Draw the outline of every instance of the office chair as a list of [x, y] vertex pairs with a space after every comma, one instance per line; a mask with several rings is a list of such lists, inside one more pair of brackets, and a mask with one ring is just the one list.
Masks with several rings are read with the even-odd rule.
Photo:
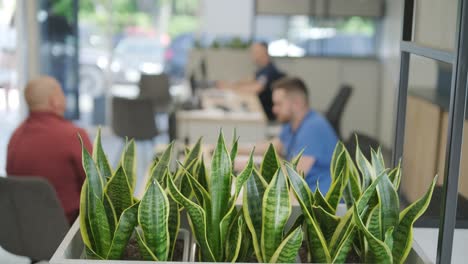
[[342, 116], [344, 112], [345, 107], [352, 93], [352, 87], [349, 85], [343, 84], [338, 93], [333, 100], [325, 114], [326, 117], [335, 131], [339, 139], [342, 139], [342, 135], [340, 129]]
[[145, 141], [146, 140], [152, 140], [158, 133], [153, 108], [153, 100], [146, 98], [140, 98], [132, 99], [120, 97], [112, 97], [112, 128], [115, 134], [119, 137]]
[[6, 250], [14, 254], [28, 257], [34, 260], [49, 260], [61, 242], [68, 230], [69, 226], [64, 212], [54, 190], [47, 180], [37, 177], [0, 177], [0, 245]]
[[144, 98], [151, 99], [153, 102], [154, 111], [158, 113], [169, 113], [171, 109], [172, 98], [169, 92], [170, 87], [170, 83], [168, 75], [164, 74], [154, 75], [142, 74], [139, 84], [140, 91], [139, 98]]
[[354, 131], [344, 143], [346, 148], [350, 154], [354, 161], [356, 149], [356, 136], [359, 144], [359, 146], [364, 156], [370, 161], [371, 159], [371, 149], [377, 150], [380, 146], [380, 145], [379, 141], [365, 134], [360, 132]]

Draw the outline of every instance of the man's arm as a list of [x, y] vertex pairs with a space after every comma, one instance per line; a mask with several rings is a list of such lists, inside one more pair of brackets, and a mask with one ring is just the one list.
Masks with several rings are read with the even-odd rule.
[[273, 145], [277, 152], [279, 154], [283, 153], [283, 146], [279, 138], [275, 138], [269, 142], [261, 142], [256, 144], [244, 145], [240, 145], [238, 148], [238, 154], [241, 155], [249, 155], [254, 148], [255, 148], [254, 153], [254, 155], [263, 155], [267, 150], [270, 144], [274, 144]]
[[305, 176], [306, 175], [309, 174], [308, 173], [312, 168], [315, 163], [316, 160], [315, 157], [311, 156], [302, 156], [297, 166], [297, 170], [299, 173], [303, 172]]
[[244, 93], [258, 94], [264, 90], [266, 82], [266, 77], [264, 81], [263, 78], [260, 78], [256, 80], [255, 79], [245, 80], [232, 83], [224, 82], [222, 81], [218, 82], [217, 87], [221, 89], [228, 89], [239, 92]]

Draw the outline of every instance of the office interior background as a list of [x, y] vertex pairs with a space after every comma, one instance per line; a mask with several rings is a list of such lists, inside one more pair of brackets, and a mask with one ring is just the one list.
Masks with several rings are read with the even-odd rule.
[[[381, 146], [389, 165], [395, 137], [396, 98], [400, 73], [400, 44], [402, 32], [403, 0], [328, 0], [318, 1], [296, 0], [99, 0], [0, 0], [0, 176], [6, 176], [5, 165], [7, 145], [10, 135], [28, 113], [21, 93], [28, 80], [41, 74], [48, 74], [57, 78], [62, 85], [67, 99], [66, 117], [87, 130], [93, 139], [99, 126], [103, 128], [103, 144], [107, 153], [119, 153], [122, 139], [113, 130], [114, 117], [111, 102], [113, 97], [138, 98], [140, 91], [140, 76], [165, 73], [169, 76], [168, 99], [180, 105], [192, 101], [191, 80], [209, 83], [216, 80], [238, 80], [253, 74], [255, 67], [250, 58], [248, 48], [251, 41], [266, 41], [270, 55], [281, 70], [290, 75], [303, 78], [309, 90], [311, 107], [325, 114], [342, 87], [352, 87], [352, 93], [342, 115], [340, 132], [341, 140], [348, 141], [357, 133], [373, 140]], [[443, 183], [448, 122], [449, 99], [452, 69], [450, 65], [411, 54], [408, 94], [401, 194], [407, 202], [412, 202], [422, 195], [436, 174], [440, 175], [438, 187]], [[416, 43], [444, 51], [454, 51], [458, 0], [416, 0], [413, 38]], [[142, 178], [158, 144], [166, 144], [173, 138], [194, 143], [197, 127], [188, 121], [188, 116], [180, 116], [175, 134], [171, 136], [171, 114], [166, 110], [155, 117], [159, 133], [154, 140], [137, 145], [142, 162], [139, 162], [138, 172]], [[468, 217], [468, 158], [463, 151], [460, 171], [457, 225], [466, 229]], [[426, 213], [429, 220], [420, 225], [437, 226], [440, 217], [438, 204], [434, 204]], [[436, 239], [425, 241], [428, 255], [435, 258]], [[275, 127], [265, 129], [265, 134], [244, 138], [253, 141], [274, 134]], [[462, 252], [463, 244], [454, 244], [454, 251]], [[441, 196], [440, 189], [432, 199], [438, 202]], [[468, 150], [467, 140], [463, 140], [462, 150]]]

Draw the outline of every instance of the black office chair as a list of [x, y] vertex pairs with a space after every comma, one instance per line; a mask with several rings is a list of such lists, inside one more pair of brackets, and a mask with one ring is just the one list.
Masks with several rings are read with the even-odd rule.
[[333, 100], [328, 109], [325, 115], [328, 120], [334, 129], [339, 139], [342, 139], [342, 136], [340, 128], [341, 121], [344, 110], [347, 103], [352, 93], [352, 86], [345, 84], [340, 88], [340, 90]]
[[380, 146], [380, 145], [379, 141], [363, 133], [355, 131], [355, 132], [351, 133], [351, 134], [348, 139], [344, 142], [346, 148], [350, 154], [353, 159], [355, 158], [356, 146], [356, 136], [361, 150], [364, 156], [370, 161], [371, 159], [371, 149], [377, 150]]
[[140, 91], [139, 98], [144, 98], [153, 100], [153, 107], [155, 112], [160, 113], [169, 113], [171, 109], [172, 100], [171, 96], [169, 92], [170, 86], [170, 81], [168, 75], [164, 74], [152, 75], [142, 74], [139, 84]]
[[54, 190], [47, 180], [37, 177], [0, 177], [0, 245], [7, 251], [17, 255], [29, 257], [34, 260], [49, 260], [63, 239], [69, 227], [66, 217]]
[[155, 116], [153, 110], [153, 102], [151, 99], [141, 98], [137, 98], [133, 99], [121, 97], [112, 97], [112, 129], [116, 135], [122, 138], [132, 138], [139, 141], [153, 140], [154, 137], [158, 135], [158, 131], [155, 120]]

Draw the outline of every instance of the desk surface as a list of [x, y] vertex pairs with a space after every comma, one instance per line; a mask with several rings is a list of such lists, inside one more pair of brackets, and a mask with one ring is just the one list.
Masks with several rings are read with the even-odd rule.
[[231, 91], [226, 91], [215, 89], [207, 89], [202, 92], [200, 97], [202, 109], [198, 110], [177, 111], [178, 118], [196, 120], [207, 120], [218, 121], [222, 120], [237, 121], [258, 122], [267, 123], [267, 119], [264, 112], [258, 97], [252, 94], [235, 93]]

